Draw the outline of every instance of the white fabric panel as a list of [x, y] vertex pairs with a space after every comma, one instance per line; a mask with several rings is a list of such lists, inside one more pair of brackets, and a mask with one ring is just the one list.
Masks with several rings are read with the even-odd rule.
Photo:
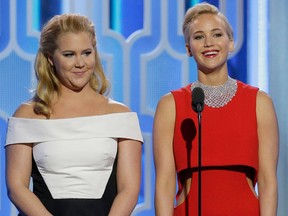
[[[139, 129], [139, 125], [137, 113], [133, 112], [128, 112], [126, 113], [117, 113], [102, 115], [82, 117], [62, 119], [34, 119], [18, 118], [12, 117], [8, 119], [8, 128], [6, 141], [6, 145], [16, 143], [31, 143], [58, 140], [67, 140], [83, 138], [108, 137], [128, 138], [142, 141], [141, 131]], [[53, 128], [57, 128], [57, 130], [50, 130]], [[69, 131], [67, 130], [67, 126], [69, 126]], [[13, 136], [9, 133], [13, 132]]]
[[125, 138], [138, 140], [143, 142], [138, 120], [137, 113], [117, 113], [105, 115], [64, 119], [55, 119], [45, 120], [41, 119], [9, 118], [7, 140], [6, 145], [21, 143], [33, 143], [33, 155], [39, 171], [51, 193], [53, 198], [57, 199], [62, 198], [101, 198], [103, 194], [112, 170], [117, 151], [117, 138]]

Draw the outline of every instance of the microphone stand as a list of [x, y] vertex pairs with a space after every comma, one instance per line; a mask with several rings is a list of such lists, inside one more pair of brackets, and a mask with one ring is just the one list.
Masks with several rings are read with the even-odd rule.
[[[202, 118], [201, 109], [202, 111], [201, 106], [202, 105], [198, 104], [197, 105], [198, 121], [198, 216], [201, 216], [202, 204], [202, 196], [201, 198], [202, 190], [202, 170], [202, 152], [201, 133], [201, 120]], [[200, 107], [199, 109], [198, 107], [199, 105]]]
[[199, 87], [195, 87], [192, 91], [192, 107], [194, 111], [198, 114], [198, 216], [201, 216], [202, 206], [202, 175], [202, 152], [201, 135], [202, 137], [201, 130], [201, 121], [202, 113], [204, 106], [205, 95], [203, 89]]

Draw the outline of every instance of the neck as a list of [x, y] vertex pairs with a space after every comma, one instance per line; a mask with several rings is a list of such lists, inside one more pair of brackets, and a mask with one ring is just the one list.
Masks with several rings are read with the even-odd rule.
[[222, 74], [206, 74], [199, 72], [198, 75], [198, 81], [206, 85], [211, 86], [217, 86], [222, 85], [227, 82], [229, 75], [228, 77], [228, 73]]
[[70, 98], [85, 97], [87, 95], [92, 94], [90, 93], [95, 92], [89, 85], [88, 83], [87, 85], [82, 88], [75, 89], [69, 88], [65, 86], [61, 86], [61, 96]]
[[202, 83], [206, 85], [212, 86], [216, 86], [224, 84], [228, 79], [228, 72], [227, 63], [225, 63], [217, 68], [211, 69], [210, 70], [206, 68], [198, 68], [198, 80]]

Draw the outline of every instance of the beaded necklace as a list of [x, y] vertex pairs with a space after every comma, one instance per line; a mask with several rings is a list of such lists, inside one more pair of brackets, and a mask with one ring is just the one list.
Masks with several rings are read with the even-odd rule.
[[222, 107], [229, 103], [235, 95], [237, 91], [237, 81], [228, 76], [228, 80], [223, 84], [218, 86], [209, 86], [202, 83], [198, 80], [191, 85], [191, 90], [192, 92], [195, 87], [199, 87], [203, 89], [205, 97], [204, 103], [208, 106], [210, 107], [217, 108]]

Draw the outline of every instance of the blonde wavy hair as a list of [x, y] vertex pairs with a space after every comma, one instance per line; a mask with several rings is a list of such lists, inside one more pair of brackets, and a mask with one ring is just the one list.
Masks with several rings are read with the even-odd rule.
[[233, 40], [233, 30], [227, 19], [218, 9], [218, 8], [211, 4], [204, 2], [197, 4], [194, 6], [188, 9], [185, 15], [183, 24], [182, 29], [184, 35], [185, 43], [188, 44], [189, 44], [190, 36], [190, 24], [198, 17], [203, 14], [213, 14], [219, 16], [219, 18], [223, 21], [226, 28], [226, 32], [230, 40]]
[[92, 89], [101, 94], [105, 94], [109, 92], [110, 85], [105, 75], [96, 47], [96, 35], [94, 25], [86, 16], [75, 14], [64, 14], [60, 15], [57, 15], [51, 18], [44, 26], [41, 32], [39, 49], [36, 56], [34, 68], [37, 80], [37, 85], [35, 90], [35, 94], [33, 98], [34, 103], [34, 112], [39, 115], [43, 115], [49, 120], [52, 110], [52, 98], [55, 94], [59, 97], [61, 95], [60, 82], [56, 75], [54, 67], [48, 62], [48, 58], [53, 55], [54, 52], [57, 48], [57, 39], [61, 34], [69, 32], [77, 33], [78, 32], [87, 32], [92, 37], [92, 44], [95, 50], [95, 71], [89, 83]]

